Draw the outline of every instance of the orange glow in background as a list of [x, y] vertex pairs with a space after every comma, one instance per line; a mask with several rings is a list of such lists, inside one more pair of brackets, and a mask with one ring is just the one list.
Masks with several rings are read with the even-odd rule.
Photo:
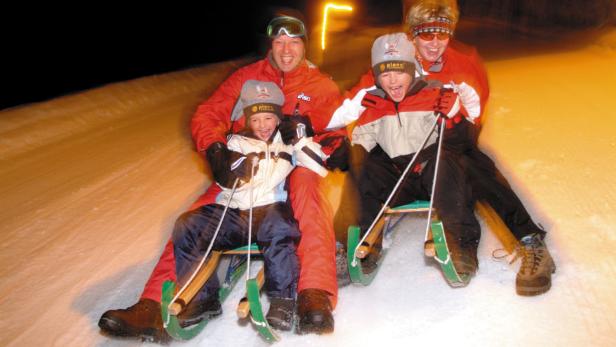
[[324, 5], [323, 16], [323, 20], [321, 36], [321, 49], [324, 50], [325, 48], [325, 40], [327, 28], [327, 25], [328, 13], [330, 9], [338, 11], [341, 11], [352, 12], [353, 8], [349, 5], [340, 5], [333, 3], [328, 3]]

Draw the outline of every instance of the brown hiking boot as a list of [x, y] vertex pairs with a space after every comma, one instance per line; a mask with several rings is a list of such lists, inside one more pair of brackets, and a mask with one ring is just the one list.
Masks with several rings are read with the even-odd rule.
[[111, 336], [140, 338], [144, 341], [162, 343], [168, 343], [171, 339], [163, 327], [161, 315], [161, 304], [151, 299], [141, 299], [135, 304], [125, 309], [109, 310], [104, 313], [99, 320], [98, 325], [103, 332]]
[[334, 329], [334, 320], [328, 294], [326, 291], [319, 289], [304, 289], [298, 294], [297, 307], [298, 323], [297, 332], [300, 334], [315, 333], [317, 334], [332, 333]]
[[521, 257], [522, 261], [516, 277], [516, 291], [518, 295], [527, 296], [532, 296], [541, 294], [547, 292], [551, 286], [551, 274], [555, 272], [556, 268], [555, 264], [544, 242], [539, 234], [534, 234], [522, 238], [516, 252], [516, 257]]

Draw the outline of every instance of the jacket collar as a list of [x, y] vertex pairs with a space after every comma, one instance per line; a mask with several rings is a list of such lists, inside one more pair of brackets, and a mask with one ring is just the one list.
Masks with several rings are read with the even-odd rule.
[[421, 63], [422, 69], [424, 72], [433, 73], [437, 73], [441, 72], [447, 60], [449, 53], [449, 44], [441, 56], [434, 62], [430, 62], [423, 60], [419, 55], [418, 53], [417, 58]]

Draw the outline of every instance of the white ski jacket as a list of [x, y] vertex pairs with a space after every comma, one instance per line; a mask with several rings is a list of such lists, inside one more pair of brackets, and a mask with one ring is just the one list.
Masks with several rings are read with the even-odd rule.
[[[301, 151], [300, 142], [295, 146], [284, 144], [278, 131], [271, 143], [258, 139], [236, 134], [230, 136], [227, 143], [229, 149], [243, 154], [258, 153], [260, 158], [257, 171], [251, 182], [241, 182], [236, 189], [235, 193], [231, 195], [232, 190], [221, 186], [222, 190], [216, 198], [216, 203], [224, 205], [231, 199], [229, 207], [245, 210], [250, 209], [250, 197], [252, 188], [253, 207], [262, 206], [278, 202], [286, 202], [288, 194], [285, 188], [285, 182], [287, 177], [296, 165], [304, 166], [322, 175], [325, 168], [317, 167], [300, 153]], [[302, 148], [309, 143], [311, 149], [323, 158], [327, 158], [317, 143], [312, 142], [312, 138], [305, 138], [301, 143]]]

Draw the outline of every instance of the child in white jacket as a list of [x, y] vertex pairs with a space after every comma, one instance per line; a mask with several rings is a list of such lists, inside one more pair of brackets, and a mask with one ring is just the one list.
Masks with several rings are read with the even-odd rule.
[[[271, 326], [280, 330], [291, 330], [299, 268], [296, 252], [296, 245], [301, 237], [288, 200], [285, 185], [286, 179], [296, 164], [305, 166], [322, 175], [328, 172], [320, 165], [325, 158], [319, 146], [308, 138], [304, 138], [293, 146], [284, 144], [278, 131], [284, 97], [281, 91], [274, 83], [249, 80], [242, 87], [239, 103], [246, 121], [246, 130], [229, 137], [227, 146], [232, 159], [228, 169], [227, 182], [217, 182], [222, 188], [214, 203], [183, 214], [177, 221], [172, 236], [178, 284], [182, 286], [192, 273], [210, 244], [225, 205], [230, 203], [212, 250], [232, 249], [247, 244], [249, 208], [253, 208], [253, 237], [263, 253], [265, 272], [264, 288], [270, 299], [270, 307], [266, 317]], [[183, 326], [190, 326], [204, 319], [220, 315], [222, 311], [218, 296], [219, 285], [217, 277], [213, 275], [178, 318]], [[236, 183], [235, 192], [231, 187]]]

